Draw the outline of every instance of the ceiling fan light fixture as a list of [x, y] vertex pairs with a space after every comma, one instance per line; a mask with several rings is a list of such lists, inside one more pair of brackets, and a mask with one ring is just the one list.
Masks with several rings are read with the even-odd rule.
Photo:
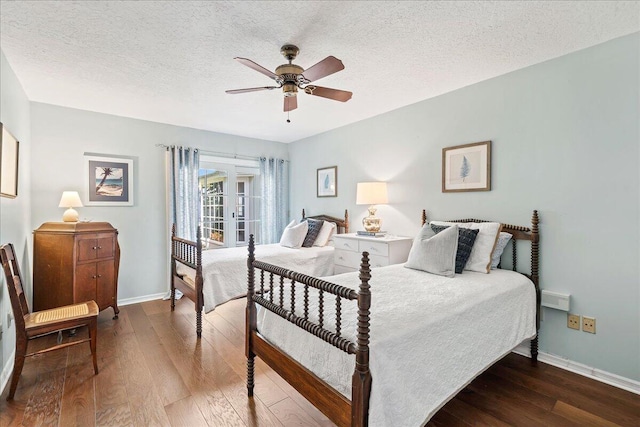
[[296, 84], [292, 83], [285, 83], [283, 86], [283, 93], [285, 97], [289, 97], [296, 96], [298, 91], [298, 88]]

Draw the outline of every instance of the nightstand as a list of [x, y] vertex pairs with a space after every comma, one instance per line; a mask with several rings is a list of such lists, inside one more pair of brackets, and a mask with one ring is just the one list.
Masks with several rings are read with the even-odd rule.
[[369, 254], [371, 268], [406, 262], [414, 238], [396, 236], [374, 237], [359, 236], [354, 233], [350, 234], [344, 234], [334, 235], [335, 253], [334, 251], [335, 274], [358, 271], [360, 267], [362, 252], [367, 251]]

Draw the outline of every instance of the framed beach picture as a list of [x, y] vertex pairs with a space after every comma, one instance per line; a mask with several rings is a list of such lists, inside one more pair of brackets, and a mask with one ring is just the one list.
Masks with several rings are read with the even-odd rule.
[[330, 167], [322, 168], [317, 169], [317, 197], [337, 197], [337, 166]]
[[491, 189], [491, 175], [490, 171], [491, 163], [491, 141], [480, 142], [443, 148], [442, 155], [442, 192], [488, 191]]
[[101, 156], [95, 155], [85, 155], [86, 196], [85, 205], [90, 206], [133, 206], [133, 159]]
[[18, 181], [19, 143], [16, 139], [6, 128], [1, 122], [0, 124], [0, 195], [3, 197], [16, 198], [18, 193]]

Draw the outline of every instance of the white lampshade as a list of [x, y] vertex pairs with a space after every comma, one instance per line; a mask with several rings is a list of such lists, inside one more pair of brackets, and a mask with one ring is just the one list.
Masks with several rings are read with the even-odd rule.
[[77, 207], [82, 207], [83, 205], [80, 198], [79, 193], [75, 191], [64, 191], [60, 200], [59, 207], [69, 208], [65, 212], [63, 216], [63, 222], [77, 222], [79, 218], [78, 212], [72, 208]]
[[387, 186], [386, 182], [363, 182], [361, 183], [357, 183], [357, 187], [356, 204], [361, 205], [369, 205], [384, 204], [388, 203], [387, 190]]

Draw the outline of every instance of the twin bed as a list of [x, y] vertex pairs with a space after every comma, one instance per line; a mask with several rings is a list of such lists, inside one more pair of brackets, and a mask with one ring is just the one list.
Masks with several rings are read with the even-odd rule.
[[[223, 303], [246, 294], [247, 261], [247, 247], [242, 247], [202, 250], [201, 237], [198, 229], [196, 242], [191, 241], [175, 236], [175, 225], [172, 230], [171, 245], [171, 308], [175, 309], [175, 290], [179, 289], [188, 298], [194, 302], [196, 314], [196, 333], [201, 338], [202, 320], [202, 310], [206, 313]], [[332, 276], [334, 271], [333, 246], [314, 247], [294, 249], [277, 244], [256, 245], [256, 252], [262, 260], [301, 272], [313, 276]], [[332, 222], [337, 225], [337, 233], [348, 233], [348, 214], [346, 210], [344, 218], [338, 218], [328, 215], [307, 216], [303, 209], [301, 217]]]
[[[531, 228], [502, 224], [502, 231], [512, 234], [513, 271], [495, 269], [488, 274], [465, 271], [452, 279], [394, 265], [370, 270], [367, 252], [363, 253], [360, 271], [322, 279], [303, 274], [256, 259], [252, 239], [249, 245], [246, 327], [246, 353], [248, 360], [248, 394], [253, 396], [255, 356], [260, 357], [338, 426], [415, 426], [425, 424], [437, 410], [482, 372], [527, 339], [531, 339], [532, 362], [537, 362], [540, 297], [538, 282], [538, 214], [534, 210]], [[517, 248], [520, 241], [529, 241], [531, 246], [530, 274], [517, 274]], [[465, 219], [451, 222], [477, 223], [482, 221]]]

